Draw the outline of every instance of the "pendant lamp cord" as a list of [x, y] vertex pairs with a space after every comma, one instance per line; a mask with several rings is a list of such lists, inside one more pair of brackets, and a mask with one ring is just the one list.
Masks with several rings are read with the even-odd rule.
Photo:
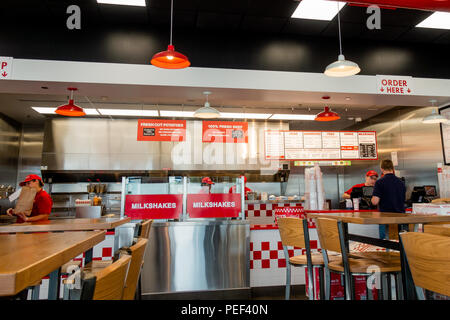
[[340, 53], [340, 55], [342, 55], [342, 51], [341, 34], [340, 17], [340, 13], [339, 2], [337, 2], [338, 10], [338, 23], [339, 37]]
[[173, 20], [173, 0], [171, 0], [171, 23], [170, 38], [170, 45], [172, 45], [172, 36]]

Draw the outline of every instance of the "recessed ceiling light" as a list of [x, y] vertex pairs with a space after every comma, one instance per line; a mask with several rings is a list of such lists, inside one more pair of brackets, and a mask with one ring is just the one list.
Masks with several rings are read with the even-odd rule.
[[158, 116], [158, 111], [156, 110], [142, 110], [122, 109], [98, 109], [101, 115], [122, 116]]
[[303, 120], [312, 121], [315, 119], [316, 115], [288, 114], [275, 114], [270, 117], [271, 120]]
[[346, 97], [345, 100], [350, 101], [352, 99], [350, 97]]
[[331, 21], [336, 15], [338, 11], [342, 9], [346, 5], [342, 3], [339, 3], [339, 10], [338, 7], [338, 2], [334, 1], [322, 0], [302, 0], [290, 18], [296, 18], [318, 20]]
[[[39, 113], [44, 114], [55, 114], [55, 110], [58, 108], [42, 107], [30, 107], [34, 110]], [[83, 108], [83, 109], [87, 116], [88, 115], [99, 115], [99, 113], [95, 110], [97, 109], [89, 109]]]
[[164, 110], [160, 110], [160, 116], [165, 117], [194, 117], [194, 111], [176, 111]]
[[97, 3], [102, 4], [124, 5], [133, 6], [140, 6], [145, 7], [146, 5], [146, 4], [145, 0], [97, 0]]
[[252, 113], [227, 113], [221, 112], [221, 114], [220, 118], [227, 118], [246, 119], [268, 119], [272, 114]]
[[435, 12], [423, 21], [417, 25], [416, 26], [416, 27], [423, 28], [446, 29], [450, 29], [450, 13], [448, 12]]

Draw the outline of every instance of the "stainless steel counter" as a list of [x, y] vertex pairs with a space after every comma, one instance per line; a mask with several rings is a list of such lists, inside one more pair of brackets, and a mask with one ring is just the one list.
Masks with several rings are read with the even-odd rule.
[[193, 220], [181, 222], [154, 222], [151, 229], [149, 243], [146, 250], [142, 275], [142, 291], [143, 295], [167, 293], [250, 288], [249, 254], [250, 226], [248, 221], [236, 220]]

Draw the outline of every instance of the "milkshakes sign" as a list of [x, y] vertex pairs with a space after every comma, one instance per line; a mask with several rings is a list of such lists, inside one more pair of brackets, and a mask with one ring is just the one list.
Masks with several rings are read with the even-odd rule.
[[407, 76], [406, 77], [402, 76], [391, 76], [377, 75], [377, 93], [387, 95], [410, 95], [414, 94], [413, 81], [413, 77]]
[[125, 201], [125, 215], [133, 219], [178, 219], [182, 212], [182, 195], [127, 195]]
[[241, 201], [240, 194], [230, 193], [232, 194], [189, 194], [187, 200], [187, 211], [191, 218], [210, 218], [233, 217], [238, 217], [241, 210]]

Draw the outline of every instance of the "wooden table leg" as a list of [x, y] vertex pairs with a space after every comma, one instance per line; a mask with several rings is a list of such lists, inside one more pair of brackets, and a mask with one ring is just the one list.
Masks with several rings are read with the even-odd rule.
[[84, 263], [85, 266], [92, 261], [93, 255], [93, 248], [90, 249], [85, 252], [85, 256]]

